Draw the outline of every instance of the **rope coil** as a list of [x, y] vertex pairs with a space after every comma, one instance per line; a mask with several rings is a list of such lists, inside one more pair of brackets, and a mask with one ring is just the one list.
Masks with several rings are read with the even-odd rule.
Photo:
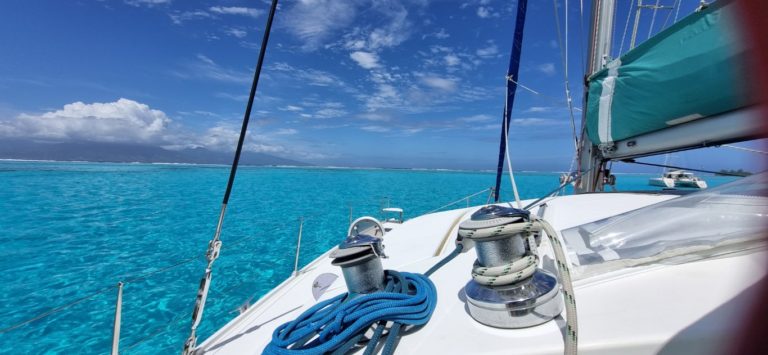
[[353, 297], [346, 293], [319, 303], [307, 310], [294, 320], [279, 326], [274, 332], [271, 341], [264, 350], [264, 354], [300, 354], [345, 353], [359, 342], [368, 330], [376, 326], [366, 349], [366, 353], [372, 353], [384, 332], [387, 323], [391, 323], [383, 353], [390, 354], [394, 352], [400, 329], [405, 325], [425, 325], [429, 320], [437, 304], [437, 292], [435, 286], [426, 275], [386, 270], [387, 285], [384, 291]]

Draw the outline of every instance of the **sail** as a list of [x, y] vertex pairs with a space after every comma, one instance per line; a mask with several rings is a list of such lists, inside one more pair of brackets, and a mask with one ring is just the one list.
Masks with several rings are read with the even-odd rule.
[[[622, 56], [608, 63], [605, 68], [588, 77], [588, 93], [586, 121], [588, 137], [597, 146], [610, 146], [615, 142], [718, 115], [745, 107], [750, 104], [744, 75], [745, 69], [744, 61], [747, 54], [747, 45], [738, 38], [735, 2], [721, 0], [683, 19]], [[711, 132], [717, 141], [716, 132]]]

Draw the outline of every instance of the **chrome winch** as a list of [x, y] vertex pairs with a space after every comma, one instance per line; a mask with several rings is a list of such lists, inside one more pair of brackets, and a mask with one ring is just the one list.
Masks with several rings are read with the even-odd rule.
[[549, 321], [561, 313], [563, 309], [563, 303], [557, 278], [550, 273], [537, 267], [539, 261], [537, 250], [540, 232], [530, 220], [529, 211], [513, 208], [493, 205], [481, 208], [459, 226], [459, 236], [474, 243], [478, 255], [472, 271], [472, 278], [464, 288], [470, 315], [479, 322], [491, 326], [502, 328], [521, 328], [533, 326]]
[[[383, 235], [383, 231], [368, 229], [358, 228], [366, 223], [357, 223], [364, 219], [360, 218], [351, 226], [347, 238], [329, 255], [333, 260], [331, 265], [340, 266], [349, 292], [356, 294], [367, 294], [383, 290], [385, 285], [385, 275], [382, 264], [381, 258], [386, 258], [381, 238], [377, 234]], [[359, 234], [359, 230], [364, 232], [369, 231], [375, 235], [365, 234]], [[365, 222], [371, 223], [366, 216]], [[375, 219], [369, 218], [377, 223]]]

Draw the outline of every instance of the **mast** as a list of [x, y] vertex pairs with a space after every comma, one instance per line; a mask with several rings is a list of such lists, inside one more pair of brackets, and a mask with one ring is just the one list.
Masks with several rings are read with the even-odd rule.
[[588, 89], [586, 77], [602, 69], [609, 62], [612, 40], [612, 32], [615, 8], [615, 0], [595, 0], [593, 3], [587, 66], [585, 72], [582, 118], [581, 135], [578, 152], [579, 165], [578, 170], [580, 178], [574, 188], [575, 193], [602, 191], [603, 187], [602, 181], [602, 168], [604, 161], [598, 147], [592, 144], [587, 136], [586, 125], [586, 113]]

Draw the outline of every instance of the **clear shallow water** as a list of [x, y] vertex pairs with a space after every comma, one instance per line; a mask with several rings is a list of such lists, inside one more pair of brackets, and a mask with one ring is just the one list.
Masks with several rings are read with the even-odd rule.
[[[213, 234], [228, 173], [228, 167], [173, 165], [21, 162], [2, 161], [0, 165], [0, 271], [0, 330], [128, 279], [124, 292], [121, 353], [179, 353], [188, 332], [198, 283], [205, 266], [204, 250]], [[404, 208], [408, 219], [493, 185], [495, 175], [483, 172], [243, 167], [239, 170], [222, 232], [223, 250], [215, 264], [213, 281], [199, 335], [201, 341], [237, 314], [236, 308], [248, 300], [254, 301], [292, 274], [298, 218], [305, 216], [300, 265], [305, 265], [344, 238], [351, 208], [354, 216], [377, 215], [386, 197], [392, 205]], [[0, 335], [0, 352], [27, 353], [105, 353], [110, 350], [115, 291], [112, 287], [105, 292], [52, 315]], [[522, 199], [538, 197], [557, 187], [558, 174], [516, 173]], [[655, 190], [647, 184], [648, 175], [618, 175], [618, 190]], [[722, 184], [734, 178], [705, 176], [710, 186]], [[485, 203], [488, 194], [481, 194], [470, 201], [475, 205]], [[510, 200], [506, 178], [502, 198]], [[465, 207], [463, 201], [453, 208]]]

